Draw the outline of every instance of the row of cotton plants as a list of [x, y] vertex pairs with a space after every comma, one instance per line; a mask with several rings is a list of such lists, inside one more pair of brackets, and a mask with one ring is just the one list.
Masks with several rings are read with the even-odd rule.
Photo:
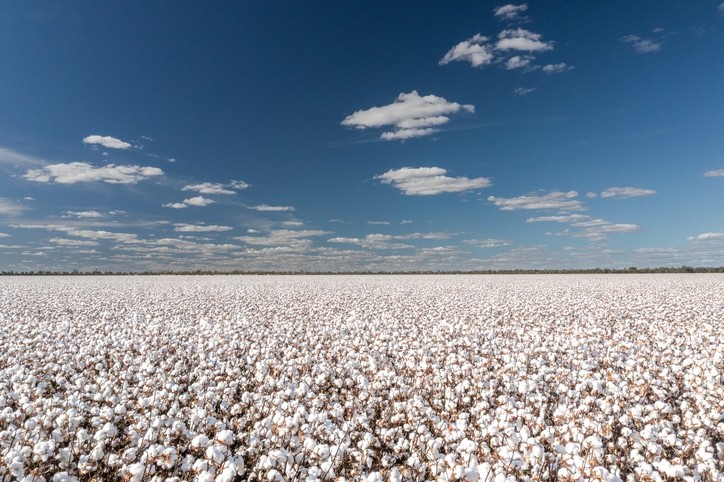
[[122, 480], [127, 481], [345, 481], [686, 480], [724, 480], [724, 277], [716, 275], [661, 275], [567, 276], [151, 277], [0, 277], [0, 480], [49, 481]]

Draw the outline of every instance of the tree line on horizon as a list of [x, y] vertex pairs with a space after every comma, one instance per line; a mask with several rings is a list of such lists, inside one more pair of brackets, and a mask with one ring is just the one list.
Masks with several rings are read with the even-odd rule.
[[400, 271], [300, 271], [256, 270], [252, 271], [238, 270], [221, 271], [217, 270], [203, 270], [199, 269], [182, 271], [170, 270], [146, 271], [102, 271], [98, 270], [86, 271], [52, 271], [48, 270], [32, 271], [0, 271], [0, 276], [100, 276], [165, 275], [386, 275], [405, 275], [460, 274], [484, 274], [488, 275], [503, 274], [646, 274], [669, 273], [724, 273], [724, 267], [701, 267], [681, 266], [672, 267], [640, 268], [636, 267], [620, 268], [553, 269], [509, 269], [487, 270], [422, 270]]

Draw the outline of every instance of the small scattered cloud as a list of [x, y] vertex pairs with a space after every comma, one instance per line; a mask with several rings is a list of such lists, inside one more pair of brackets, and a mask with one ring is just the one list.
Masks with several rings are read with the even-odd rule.
[[542, 35], [522, 28], [516, 29], [508, 29], [504, 30], [498, 34], [498, 40], [495, 46], [496, 50], [511, 50], [531, 52], [539, 52], [553, 50], [553, 42], [545, 42], [541, 40]]
[[61, 238], [52, 238], [48, 241], [61, 246], [72, 247], [84, 247], [95, 246], [99, 245], [98, 241]]
[[154, 140], [154, 138], [150, 136], [146, 135], [142, 135], [141, 138], [141, 139], [146, 141], [153, 142]]
[[544, 209], [566, 211], [579, 211], [585, 209], [581, 201], [577, 198], [579, 194], [575, 191], [562, 192], [555, 191], [545, 194], [530, 194], [522, 196], [510, 198], [504, 198], [493, 196], [488, 196], [488, 201], [499, 207], [502, 211]]
[[512, 240], [498, 239], [489, 238], [487, 239], [471, 239], [463, 240], [463, 243], [476, 247], [481, 248], [486, 248], [503, 247], [512, 245]]
[[568, 65], [565, 63], [560, 63], [556, 64], [550, 64], [544, 65], [541, 69], [542, 72], [549, 75], [561, 73], [568, 71], [573, 69], [573, 66]]
[[724, 177], [724, 169], [714, 169], [716, 170], [711, 170], [707, 171], [704, 173], [704, 177]]
[[517, 96], [521, 96], [529, 94], [536, 91], [537, 89], [533, 87], [531, 88], [523, 87], [519, 87], [515, 89], [514, 88], [513, 94]]
[[352, 244], [371, 249], [405, 249], [414, 247], [413, 245], [401, 243], [397, 241], [418, 239], [419, 240], [435, 240], [448, 239], [451, 234], [440, 232], [431, 232], [429, 233], [411, 233], [399, 235], [380, 234], [378, 233], [369, 234], [362, 238], [352, 237], [336, 237], [326, 240], [331, 243], [335, 243]]
[[373, 107], [369, 109], [355, 112], [344, 119], [341, 124], [345, 126], [359, 129], [392, 127], [393, 130], [384, 132], [380, 135], [383, 140], [402, 140], [430, 135], [438, 131], [437, 127], [449, 122], [449, 115], [463, 111], [474, 113], [474, 105], [462, 105], [455, 102], [449, 102], [444, 98], [433, 95], [421, 96], [415, 91], [408, 93], [401, 93], [395, 102], [381, 107]]
[[631, 34], [620, 38], [621, 42], [627, 43], [631, 45], [635, 52], [642, 54], [647, 53], [658, 52], [661, 48], [661, 43], [650, 39], [642, 38], [636, 35]]
[[241, 190], [246, 189], [250, 186], [243, 181], [233, 180], [226, 184], [210, 182], [206, 182], [195, 184], [187, 185], [182, 188], [183, 191], [195, 191], [200, 193], [209, 195], [213, 194], [224, 195], [231, 195], [236, 194], [235, 190]]
[[586, 215], [576, 214], [572, 214], [568, 215], [561, 215], [549, 216], [531, 217], [525, 220], [529, 223], [538, 222], [548, 222], [567, 223], [571, 223], [580, 222], [589, 219], [590, 217]]
[[105, 212], [95, 211], [96, 210], [77, 211], [67, 210], [69, 211], [64, 211], [61, 217], [64, 218], [89, 219], [100, 219], [120, 215], [126, 214], [125, 210], [113, 210]]
[[484, 65], [489, 64], [493, 61], [493, 56], [490, 47], [487, 43], [489, 38], [480, 34], [477, 34], [472, 37], [459, 43], [450, 49], [439, 62], [439, 65], [446, 65], [452, 62], [460, 61], [469, 62], [474, 67], [480, 67]]
[[26, 207], [10, 200], [5, 198], [0, 198], [0, 215], [14, 216], [18, 215], [24, 211]]
[[73, 162], [69, 163], [51, 164], [38, 169], [27, 170], [23, 177], [31, 182], [67, 184], [101, 182], [111, 184], [135, 184], [143, 180], [163, 175], [165, 173], [160, 169], [155, 167], [132, 165], [121, 165], [109, 164], [99, 167], [83, 162]]
[[645, 196], [652, 195], [656, 194], [656, 191], [652, 190], [633, 187], [612, 187], [601, 192], [600, 197], [603, 198], [624, 198]]
[[304, 222], [300, 221], [284, 221], [280, 223], [282, 224], [280, 225], [292, 227], [296, 227], [303, 226], [304, 224]]
[[9, 234], [0, 232], [0, 238], [4, 238], [9, 237], [11, 236]]
[[533, 56], [525, 55], [521, 56], [517, 55], [509, 58], [505, 63], [505, 69], [510, 70], [518, 69], [529, 66], [529, 65], [534, 58]]
[[457, 177], [446, 176], [447, 170], [437, 167], [406, 167], [399, 169], [393, 169], [374, 177], [383, 183], [392, 185], [407, 195], [435, 195], [443, 193], [460, 192], [484, 188], [492, 184], [491, 179], [482, 177], [477, 178]]
[[411, 220], [403, 220], [399, 223], [403, 225], [406, 224], [410, 224], [414, 222]]
[[724, 16], [724, 3], [722, 3], [718, 5], [717, 10], [719, 14], [719, 15]]
[[124, 150], [132, 147], [133, 146], [129, 143], [121, 140], [111, 136], [89, 135], [82, 140], [83, 144], [95, 145], [99, 145], [107, 148]]
[[594, 192], [587, 192], [585, 195], [585, 197], [590, 198], [590, 199], [598, 197], [598, 194]]
[[602, 219], [578, 214], [545, 216], [528, 218], [526, 222], [547, 222], [568, 223], [573, 228], [582, 228], [577, 230], [575, 229], [567, 228], [559, 232], [547, 232], [546, 235], [551, 236], [567, 236], [577, 238], [586, 238], [593, 241], [599, 241], [611, 234], [628, 233], [635, 232], [641, 230], [640, 226], [634, 224], [616, 223]]
[[375, 221], [369, 220], [371, 221], [367, 221], [367, 224], [374, 225], [390, 225], [390, 222], [388, 221]]
[[295, 208], [291, 206], [272, 206], [274, 205], [260, 204], [262, 205], [250, 206], [249, 208], [257, 211], [264, 212], [291, 212], [295, 211]]
[[205, 198], [202, 196], [198, 196], [194, 197], [185, 199], [181, 202], [163, 204], [163, 207], [178, 209], [188, 208], [189, 206], [204, 207], [209, 205], [215, 203], [215, 201], [211, 199]]
[[502, 20], [509, 21], [524, 21], [528, 19], [520, 14], [524, 13], [528, 8], [527, 4], [521, 4], [517, 5], [511, 4], [507, 4], [505, 5], [496, 7], [493, 11], [494, 12], [494, 16], [498, 17]]
[[139, 242], [137, 235], [132, 233], [115, 232], [111, 232], [103, 230], [98, 230], [80, 229], [68, 226], [52, 224], [15, 224], [10, 226], [19, 229], [42, 229], [50, 231], [56, 231], [65, 233], [70, 236], [80, 237], [80, 238], [96, 240], [110, 240], [122, 243], [135, 243]]
[[414, 246], [407, 244], [394, 242], [395, 237], [393, 236], [381, 234], [367, 234], [364, 238], [348, 237], [336, 237], [326, 240], [330, 243], [352, 244], [369, 249], [404, 249], [411, 248]]
[[233, 229], [233, 227], [220, 225], [216, 225], [200, 224], [197, 225], [193, 224], [188, 224], [180, 223], [175, 225], [174, 231], [181, 232], [224, 232], [229, 231]]
[[194, 191], [198, 192], [202, 194], [215, 194], [232, 195], [237, 193], [233, 190], [227, 189], [225, 185], [218, 183], [205, 182], [199, 184], [187, 185], [182, 188], [182, 191]]
[[572, 234], [573, 237], [582, 237], [592, 239], [600, 239], [605, 238], [608, 234], [623, 233], [631, 233], [641, 230], [640, 226], [633, 224], [611, 223], [603, 224], [597, 226], [593, 226]]
[[239, 180], [231, 180], [228, 186], [233, 189], [239, 190], [243, 190], [249, 188], [251, 185], [243, 181]]
[[308, 238], [316, 237], [331, 234], [329, 231], [319, 230], [295, 230], [282, 229], [270, 231], [266, 236], [244, 236], [233, 238], [248, 244], [262, 246], [287, 246], [299, 248], [307, 247], [312, 243]]
[[694, 236], [688, 237], [688, 240], [693, 241], [724, 241], [724, 233], [716, 232], [709, 232], [705, 233], [702, 233], [698, 235]]
[[612, 222], [599, 218], [591, 218], [587, 216], [585, 218], [571, 223], [572, 226], [579, 227], [593, 227], [605, 225], [614, 224]]
[[26, 167], [35, 166], [41, 166], [45, 163], [41, 159], [0, 146], [0, 166], [4, 165], [13, 166], [22, 166]]
[[167, 162], [171, 163], [175, 163], [176, 161], [176, 159], [174, 158], [169, 158], [168, 157]]
[[189, 206], [182, 202], [176, 202], [174, 203], [168, 203], [161, 205], [164, 207], [176, 209], [182, 209], [187, 207]]

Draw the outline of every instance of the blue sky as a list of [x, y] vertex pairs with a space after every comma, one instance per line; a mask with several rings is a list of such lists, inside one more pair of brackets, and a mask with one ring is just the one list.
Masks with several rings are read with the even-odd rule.
[[0, 195], [0, 270], [355, 270], [472, 269], [724, 265], [724, 3], [717, 1], [580, 2], [551, 0], [523, 3], [440, 1], [396, 2], [7, 2], [0, 6]]

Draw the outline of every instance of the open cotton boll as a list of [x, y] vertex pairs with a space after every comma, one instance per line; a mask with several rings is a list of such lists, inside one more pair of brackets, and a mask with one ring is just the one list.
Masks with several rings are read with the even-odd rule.
[[223, 430], [219, 432], [216, 435], [215, 439], [219, 442], [227, 446], [232, 444], [234, 440], [234, 435], [232, 431], [230, 430]]
[[211, 461], [215, 464], [221, 464], [224, 460], [226, 456], [226, 446], [212, 445], [214, 446], [209, 446], [206, 450], [205, 454], [207, 459]]
[[191, 442], [191, 446], [194, 448], [205, 448], [210, 442], [209, 438], [203, 434], [199, 434], [194, 437]]
[[71, 476], [66, 472], [60, 472], [55, 474], [54, 473], [52, 480], [54, 482], [77, 482], [78, 480], [75, 476]]

